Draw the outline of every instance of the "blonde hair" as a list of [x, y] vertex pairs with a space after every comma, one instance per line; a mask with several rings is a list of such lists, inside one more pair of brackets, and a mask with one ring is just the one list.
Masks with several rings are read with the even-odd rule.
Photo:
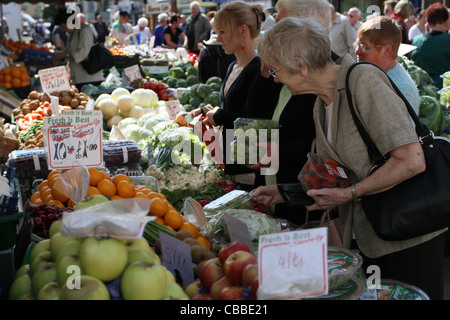
[[295, 17], [299, 18], [308, 17], [315, 17], [327, 30], [330, 34], [331, 26], [331, 14], [330, 5], [327, 0], [280, 0], [276, 3], [275, 7], [278, 13], [281, 9], [285, 9], [290, 17]]
[[402, 19], [406, 19], [413, 15], [415, 11], [415, 8], [413, 4], [407, 0], [401, 0], [395, 5], [394, 9], [394, 13], [395, 13], [401, 17]]
[[226, 5], [214, 14], [214, 23], [216, 30], [225, 29], [233, 30], [243, 25], [247, 25], [249, 29], [251, 38], [254, 39], [260, 35], [262, 22], [265, 20], [265, 15], [263, 11], [263, 7], [260, 5], [249, 5], [241, 1], [234, 1], [226, 4]]
[[291, 17], [283, 18], [283, 19], [264, 33], [264, 35], [258, 44], [257, 50], [262, 59], [275, 64], [284, 66], [292, 72], [296, 72], [304, 67], [313, 72], [324, 67], [331, 59], [330, 55], [331, 49], [329, 35], [325, 27], [314, 17], [299, 18]]

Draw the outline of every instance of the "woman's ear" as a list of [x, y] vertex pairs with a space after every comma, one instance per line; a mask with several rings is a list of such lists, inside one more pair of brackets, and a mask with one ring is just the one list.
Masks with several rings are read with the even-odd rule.
[[307, 76], [308, 72], [308, 68], [305, 63], [302, 57], [296, 56], [294, 59], [296, 63], [298, 70], [298, 71], [303, 77]]

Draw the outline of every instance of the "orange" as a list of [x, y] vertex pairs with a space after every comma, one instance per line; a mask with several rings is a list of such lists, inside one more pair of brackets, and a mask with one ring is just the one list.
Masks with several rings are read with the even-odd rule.
[[112, 178], [112, 182], [117, 186], [117, 185], [120, 181], [125, 180], [131, 183], [132, 182], [130, 177], [124, 174], [117, 174]]
[[40, 205], [44, 204], [43, 200], [41, 198], [37, 198], [39, 199], [36, 199], [34, 203]]
[[117, 195], [113, 195], [112, 197], [111, 195], [111, 200], [119, 200], [123, 199], [123, 198]]
[[18, 78], [13, 78], [11, 82], [12, 87], [16, 88], [21, 87], [22, 83], [22, 81]]
[[51, 180], [54, 176], [58, 176], [62, 173], [61, 172], [57, 170], [53, 170], [48, 174], [47, 179], [50, 183], [50, 178]]
[[30, 76], [28, 74], [24, 73], [22, 75], [21, 73], [20, 79], [23, 81], [30, 81]]
[[143, 192], [139, 191], [137, 191], [133, 197], [134, 198], [143, 198], [147, 199], [146, 193], [145, 195]]
[[52, 205], [52, 204], [57, 206], [59, 208], [65, 208], [64, 204], [61, 201], [57, 200], [52, 200], [47, 204], [51, 205]]
[[135, 195], [136, 191], [133, 184], [131, 182], [124, 180], [120, 181], [119, 181], [116, 187], [117, 189], [117, 195], [118, 195], [124, 198], [131, 198]]
[[97, 189], [104, 195], [111, 197], [116, 194], [116, 187], [113, 182], [107, 179], [103, 179], [99, 181], [97, 185]]
[[67, 208], [68, 207], [74, 208], [76, 204], [75, 203], [72, 199], [69, 199], [66, 204]]
[[11, 71], [11, 67], [5, 67], [2, 72], [4, 75], [10, 75], [12, 70]]
[[159, 198], [153, 198], [150, 207], [150, 215], [152, 215], [158, 217], [163, 217], [166, 213], [168, 211], [168, 207], [167, 202]]
[[9, 82], [4, 82], [3, 86], [4, 86], [5, 89], [11, 89], [12, 87], [11, 83]]
[[49, 183], [49, 187], [52, 188], [57, 180], [59, 179], [59, 175], [56, 175], [52, 176], [49, 180], [48, 178]]
[[166, 200], [167, 200], [166, 196], [164, 194], [160, 193], [158, 193], [158, 195], [161, 199]]
[[105, 178], [103, 176], [101, 173], [101, 171], [96, 168], [89, 168], [88, 171], [90, 175], [90, 183], [89, 181], [90, 186], [92, 186], [96, 187], [99, 181]]
[[54, 200], [52, 194], [48, 194], [48, 195], [43, 197], [43, 201], [45, 205], [46, 204], [48, 205], [51, 200]]
[[35, 200], [36, 202], [36, 200], [41, 198], [41, 193], [38, 191], [34, 193], [33, 194], [30, 199], [31, 202], [36, 203]]
[[41, 198], [44, 200], [46, 196], [51, 195], [52, 195], [52, 191], [51, 188], [46, 188], [39, 194], [41, 194]]
[[88, 191], [86, 197], [89, 197], [96, 194], [102, 194], [97, 188], [93, 186], [89, 186], [88, 189]]
[[56, 188], [51, 188], [51, 193], [54, 199], [59, 201], [62, 202], [67, 202], [69, 199], [70, 198]]
[[12, 68], [11, 74], [12, 78], [20, 78], [22, 74], [19, 68], [18, 68], [14, 66]]
[[152, 192], [153, 192], [153, 191], [147, 188], [142, 188], [141, 191], [142, 192], [147, 195]]
[[160, 199], [159, 195], [158, 194], [158, 193], [152, 191], [146, 194], [147, 198], [151, 199], [158, 198]]
[[111, 178], [109, 174], [105, 171], [101, 170], [99, 170], [103, 177], [103, 179], [106, 179], [111, 180]]
[[163, 225], [165, 225], [164, 220], [163, 219], [158, 217], [158, 219], [157, 217], [154, 221]]
[[198, 236], [199, 230], [195, 225], [187, 221], [185, 221], [179, 228], [179, 230], [188, 230], [193, 236], [195, 239]]
[[172, 231], [176, 231], [170, 226], [166, 225], [164, 226], [172, 230]]
[[199, 233], [197, 237], [194, 239], [196, 240], [207, 247], [209, 249], [211, 249], [211, 244], [208, 239]]
[[184, 223], [183, 215], [174, 210], [168, 210], [164, 216], [164, 223], [169, 226], [176, 230], [177, 229]]
[[10, 83], [12, 80], [12, 78], [10, 74], [5, 74], [4, 77], [3, 81], [6, 83]]

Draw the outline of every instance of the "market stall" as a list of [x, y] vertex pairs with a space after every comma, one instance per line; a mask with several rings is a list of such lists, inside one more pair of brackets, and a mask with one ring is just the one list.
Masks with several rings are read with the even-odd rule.
[[[385, 278], [380, 286], [368, 287], [360, 254], [328, 243], [328, 229], [299, 226], [273, 216], [271, 210], [254, 201], [249, 192], [237, 189], [232, 179], [215, 160], [200, 117], [191, 118], [188, 112], [196, 107], [218, 106], [221, 79], [215, 76], [200, 84], [197, 73], [198, 58], [180, 50], [150, 50], [138, 46], [118, 47], [110, 47], [115, 58], [113, 67], [104, 71], [105, 80], [100, 86], [86, 85], [78, 91], [70, 82], [70, 77], [64, 67], [42, 68], [29, 76], [39, 81], [11, 110], [11, 119], [3, 123], [4, 138], [12, 139], [15, 144], [4, 157], [2, 177], [6, 181], [7, 189], [1, 196], [1, 208], [10, 207], [0, 215], [0, 256], [7, 272], [2, 272], [0, 293], [4, 299], [133, 299], [172, 300], [303, 299], [342, 300], [429, 299], [419, 288]], [[422, 93], [421, 119], [435, 134], [449, 137], [450, 119], [446, 108], [448, 88], [438, 93], [430, 83], [426, 74], [406, 59], [402, 60]], [[258, 119], [240, 119], [235, 126], [245, 131], [274, 130], [278, 124]], [[74, 295], [66, 269], [69, 265], [78, 266], [82, 288], [96, 285], [97, 291], [82, 290]], [[235, 150], [244, 150], [245, 164], [253, 146], [244, 138], [234, 140]], [[335, 182], [334, 187], [346, 187], [346, 181]]]

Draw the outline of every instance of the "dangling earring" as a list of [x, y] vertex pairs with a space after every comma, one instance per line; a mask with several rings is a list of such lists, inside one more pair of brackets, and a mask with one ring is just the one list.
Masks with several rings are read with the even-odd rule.
[[244, 50], [245, 48], [245, 46], [243, 45], [241, 45], [241, 50]]

